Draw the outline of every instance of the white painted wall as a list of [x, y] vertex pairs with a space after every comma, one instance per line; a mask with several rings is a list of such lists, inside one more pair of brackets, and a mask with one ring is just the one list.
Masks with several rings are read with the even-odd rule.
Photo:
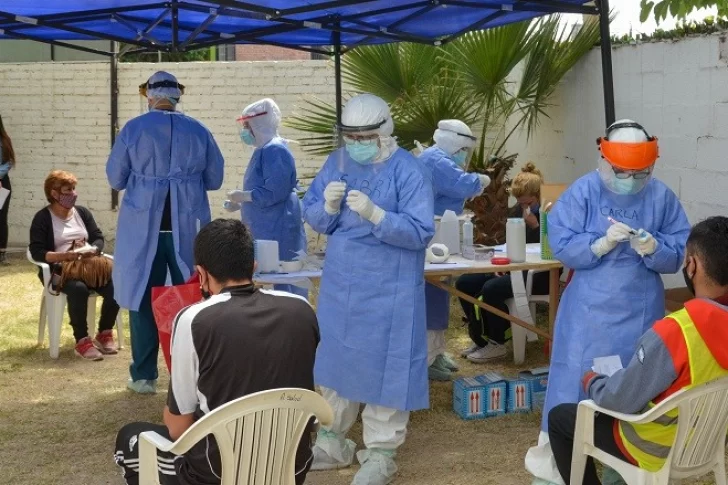
[[[728, 215], [728, 46], [725, 33], [677, 41], [620, 46], [613, 49], [613, 60], [617, 119], [630, 118], [639, 122], [659, 139], [661, 157], [657, 162], [656, 176], [665, 182], [680, 198], [692, 224], [710, 215]], [[550, 110], [551, 119], [544, 119], [539, 130], [532, 139], [527, 141], [524, 135], [510, 140], [509, 151], [521, 153], [519, 162], [533, 161], [542, 169], [548, 182], [567, 183], [596, 168], [598, 156], [595, 140], [604, 133], [604, 115], [600, 52], [595, 49], [565, 77], [554, 101], [557, 106]], [[682, 284], [682, 277], [666, 278], [669, 285]]]

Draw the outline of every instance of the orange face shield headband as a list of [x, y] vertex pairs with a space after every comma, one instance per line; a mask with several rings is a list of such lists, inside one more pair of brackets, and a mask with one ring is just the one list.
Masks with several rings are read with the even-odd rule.
[[597, 141], [602, 157], [615, 167], [625, 170], [643, 170], [652, 166], [659, 156], [659, 150], [656, 136], [645, 142], [635, 143], [611, 142], [605, 138], [599, 138]]

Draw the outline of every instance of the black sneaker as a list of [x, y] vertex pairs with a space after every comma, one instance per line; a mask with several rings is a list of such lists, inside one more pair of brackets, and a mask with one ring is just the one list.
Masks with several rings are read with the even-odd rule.
[[1, 251], [3, 252], [0, 252], [0, 265], [7, 266], [11, 265], [7, 258], [7, 255], [5, 251]]

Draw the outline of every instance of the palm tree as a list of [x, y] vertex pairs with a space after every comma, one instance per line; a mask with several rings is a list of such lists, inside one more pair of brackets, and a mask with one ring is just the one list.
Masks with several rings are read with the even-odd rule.
[[[470, 203], [468, 207], [475, 212], [476, 242], [488, 245], [502, 243], [505, 235], [505, 215], [508, 203], [508, 172], [516, 163], [516, 156], [502, 157], [507, 140], [519, 129], [525, 128], [529, 137], [547, 112], [549, 101], [561, 79], [599, 40], [599, 19], [589, 19], [577, 32], [563, 26], [559, 15], [469, 33], [442, 47], [405, 43], [358, 47], [342, 57], [342, 76], [350, 93], [370, 92], [381, 97], [390, 104], [400, 146], [411, 150], [419, 142], [429, 143], [438, 121], [442, 119], [460, 119], [479, 132], [479, 144], [470, 162], [470, 170], [490, 175], [492, 182], [484, 194]], [[304, 149], [316, 154], [327, 154], [335, 148], [335, 106], [312, 98], [287, 121], [286, 125], [311, 134], [300, 141]]]

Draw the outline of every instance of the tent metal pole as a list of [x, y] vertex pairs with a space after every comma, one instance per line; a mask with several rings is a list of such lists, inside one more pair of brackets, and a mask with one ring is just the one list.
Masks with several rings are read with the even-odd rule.
[[[114, 41], [110, 41], [110, 50], [113, 55], [110, 61], [110, 138], [111, 148], [114, 145], [118, 127], [118, 63], [118, 44]], [[111, 196], [111, 209], [114, 210], [118, 208], [119, 204], [119, 194], [117, 190], [112, 189]]]
[[337, 30], [332, 32], [334, 44], [335, 83], [335, 93], [336, 115], [336, 130], [337, 146], [342, 147], [342, 139], [339, 130], [339, 126], [341, 125], [342, 115], [342, 89], [341, 66], [341, 32]]
[[600, 33], [601, 39], [600, 43], [601, 51], [604, 102], [605, 110], [605, 119], [607, 127], [616, 121], [614, 89], [611, 41], [609, 23], [610, 25], [610, 17], [609, 0], [597, 0], [597, 5], [599, 9]]

